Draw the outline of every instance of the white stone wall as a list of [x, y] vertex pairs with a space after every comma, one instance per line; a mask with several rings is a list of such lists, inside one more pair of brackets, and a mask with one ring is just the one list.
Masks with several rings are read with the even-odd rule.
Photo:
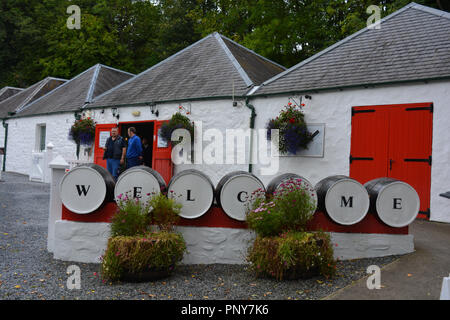
[[[204, 134], [207, 129], [219, 129], [225, 138], [227, 129], [248, 129], [250, 124], [250, 111], [245, 105], [243, 101], [237, 107], [233, 107], [231, 99], [228, 100], [194, 101], [190, 103], [171, 103], [157, 105], [156, 108], [159, 112], [159, 116], [152, 114], [149, 106], [123, 107], [118, 108], [120, 116], [120, 123], [145, 121], [152, 120], [169, 120], [179, 109], [180, 104], [192, 113], [186, 116], [193, 120], [198, 128], [198, 122], [201, 120]], [[235, 164], [219, 164], [209, 165], [191, 164], [175, 166], [175, 174], [186, 169], [197, 169], [202, 171], [209, 176], [215, 186], [223, 176], [230, 172], [238, 170], [248, 170], [248, 164]], [[90, 110], [90, 116], [100, 124], [117, 123], [117, 119], [112, 116], [112, 112], [110, 108], [103, 109], [96, 109]], [[245, 162], [248, 163], [249, 154], [248, 139], [247, 144], [247, 150], [242, 150], [245, 154], [247, 158]], [[140, 112], [140, 116], [133, 116], [132, 112]], [[205, 142], [204, 145], [210, 144], [210, 142]], [[181, 112], [186, 115], [186, 110]]]
[[[187, 250], [181, 264], [247, 264], [246, 258], [249, 246], [253, 243], [254, 235], [253, 231], [242, 229], [198, 227], [177, 227], [177, 231], [181, 233], [186, 241]], [[105, 252], [110, 232], [110, 223], [87, 223], [59, 220], [55, 222], [54, 258], [60, 260], [87, 263], [100, 263], [100, 258]], [[363, 234], [331, 233], [331, 240], [333, 244], [334, 257], [343, 260], [406, 254], [414, 251], [413, 235]]]
[[[304, 108], [306, 122], [312, 123], [326, 123], [325, 134], [325, 152], [323, 158], [294, 157], [280, 157], [280, 173], [292, 172], [302, 175], [314, 184], [328, 176], [340, 174], [349, 175], [349, 161], [351, 137], [351, 108], [355, 106], [430, 102], [434, 102], [432, 155], [433, 159], [431, 182], [431, 221], [450, 222], [450, 201], [438, 195], [450, 190], [450, 168], [449, 164], [450, 154], [450, 105], [450, 81], [427, 83], [383, 86], [365, 89], [345, 89], [341, 91], [325, 91], [318, 93], [309, 93], [313, 100], [303, 100], [307, 104]], [[256, 97], [250, 101], [256, 108], [257, 115], [256, 122], [256, 128], [264, 128], [268, 120], [277, 116], [279, 112], [289, 101], [290, 96]], [[263, 182], [267, 184], [274, 176], [260, 176], [260, 165], [255, 165], [255, 174], [259, 175]], [[299, 96], [294, 96], [295, 101], [299, 102]]]
[[46, 124], [46, 146], [50, 141], [54, 146], [54, 156], [59, 155], [63, 156], [66, 160], [72, 159], [76, 159], [76, 145], [72, 142], [68, 140], [68, 136], [69, 130], [75, 119], [73, 113], [65, 113], [52, 115], [18, 118], [7, 120], [9, 126], [8, 131], [6, 167], [6, 171], [10, 171], [25, 174], [29, 174], [31, 165], [31, 155], [36, 146], [36, 128], [38, 124]]

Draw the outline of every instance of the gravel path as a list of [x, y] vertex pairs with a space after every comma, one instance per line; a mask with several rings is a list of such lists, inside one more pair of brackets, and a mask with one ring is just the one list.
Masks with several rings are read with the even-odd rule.
[[[78, 299], [82, 300], [99, 299], [232, 299], [320, 299], [340, 289], [365, 276], [365, 270], [370, 265], [382, 266], [396, 260], [396, 256], [339, 262], [337, 275], [332, 281], [321, 277], [305, 280], [279, 282], [274, 280], [256, 278], [242, 265], [202, 265], [182, 266], [169, 278], [154, 282], [137, 284], [127, 283], [112, 284], [103, 282], [99, 276], [99, 265], [65, 262], [54, 260], [51, 254], [46, 251], [49, 196], [49, 184], [29, 182], [26, 176], [10, 173], [3, 173], [0, 185], [0, 299], [40, 299], [45, 300]], [[68, 290], [66, 284], [68, 276], [66, 272], [68, 267], [73, 264], [78, 265], [81, 270], [81, 289]]]

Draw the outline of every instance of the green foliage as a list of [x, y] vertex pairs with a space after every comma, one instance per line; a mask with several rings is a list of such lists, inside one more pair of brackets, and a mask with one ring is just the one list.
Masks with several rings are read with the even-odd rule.
[[162, 231], [158, 232], [148, 233], [142, 236], [125, 236], [113, 237], [109, 239], [106, 251], [102, 259], [101, 273], [103, 277], [112, 281], [120, 280], [125, 273], [136, 274], [148, 271], [165, 270], [172, 271], [178, 262], [182, 260], [186, 247], [185, 241], [180, 234], [171, 232]]
[[[365, 27], [368, 16], [366, 10], [369, 5], [378, 5], [383, 8], [382, 17], [406, 5], [411, 0], [354, 0], [350, 1], [334, 0], [279, 1], [265, 0], [170, 0], [150, 1], [118, 0], [79, 0], [75, 2], [68, 0], [1, 0], [0, 6], [0, 89], [4, 85], [26, 87], [48, 76], [71, 78], [98, 62], [131, 72], [141, 72], [212, 32], [217, 31], [246, 46], [264, 56], [288, 67], [294, 65], [347, 36]], [[67, 7], [74, 4], [81, 8], [81, 30], [70, 30], [66, 28]], [[450, 10], [448, 1], [438, 0], [416, 0], [415, 2], [444, 10]]]
[[176, 112], [171, 118], [168, 122], [163, 123], [161, 129], [160, 136], [165, 140], [175, 145], [181, 141], [171, 141], [172, 133], [177, 129], [184, 129], [188, 130], [191, 136], [191, 141], [193, 141], [194, 135], [194, 128], [193, 124], [189, 118], [183, 115], [179, 112]]
[[141, 235], [148, 232], [151, 224], [150, 207], [149, 202], [143, 202], [138, 199], [133, 199], [130, 194], [122, 194], [118, 196], [118, 206], [117, 211], [111, 219], [111, 237], [124, 236], [132, 236]]
[[177, 203], [175, 199], [168, 197], [161, 193], [154, 196], [150, 199], [149, 204], [151, 208], [151, 215], [154, 223], [158, 226], [160, 230], [168, 231], [172, 231], [174, 225], [178, 222], [179, 218], [179, 214], [183, 205]]
[[263, 200], [255, 201], [252, 208], [247, 215], [247, 221], [249, 228], [255, 231], [258, 235], [263, 237], [270, 236], [275, 236], [286, 230], [305, 230], [308, 222], [313, 217], [315, 205], [310, 195], [313, 190], [306, 190], [302, 184], [301, 179], [291, 179], [280, 185], [279, 191], [274, 193], [273, 197], [267, 200]]
[[322, 232], [289, 232], [276, 237], [257, 237], [254, 243], [249, 249], [248, 260], [251, 264], [251, 269], [260, 277], [266, 276], [275, 278], [279, 280], [288, 279], [294, 279], [310, 277], [319, 274], [327, 277], [331, 277], [335, 274], [336, 262], [333, 257], [333, 249], [329, 235]]

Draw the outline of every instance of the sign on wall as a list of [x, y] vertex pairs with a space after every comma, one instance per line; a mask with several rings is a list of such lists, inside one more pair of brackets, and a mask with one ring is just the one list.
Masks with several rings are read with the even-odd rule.
[[106, 146], [106, 142], [107, 140], [110, 136], [110, 132], [108, 131], [101, 131], [99, 134], [99, 148], [104, 148]]

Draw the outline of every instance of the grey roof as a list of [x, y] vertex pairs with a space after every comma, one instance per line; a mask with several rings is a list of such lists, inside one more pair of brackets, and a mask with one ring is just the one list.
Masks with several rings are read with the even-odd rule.
[[67, 80], [48, 77], [21, 91], [18, 93], [0, 102], [0, 119], [8, 117], [10, 113], [16, 113], [25, 106], [30, 103], [36, 100], [66, 82]]
[[95, 99], [90, 107], [127, 105], [163, 101], [183, 100], [210, 97], [230, 97], [234, 94], [238, 96], [245, 95], [251, 87], [260, 84], [264, 81], [285, 70], [285, 68], [269, 60], [217, 33], [213, 33], [170, 57]]
[[446, 78], [450, 77], [450, 13], [430, 8], [415, 3], [411, 3], [381, 20], [381, 29], [371, 29], [365, 28], [306, 60], [267, 81], [256, 91], [255, 95], [273, 94], [295, 92], [303, 92], [315, 90], [387, 83]]
[[23, 90], [24, 89], [20, 88], [10, 87], [8, 86], [1, 89], [0, 90], [0, 102], [7, 99], [8, 98]]
[[30, 104], [27, 105], [17, 113], [17, 117], [60, 112], [67, 112], [80, 110], [86, 103], [90, 103], [95, 97], [125, 81], [133, 77], [133, 74], [99, 64], [97, 64], [72, 79], [56, 89]]

